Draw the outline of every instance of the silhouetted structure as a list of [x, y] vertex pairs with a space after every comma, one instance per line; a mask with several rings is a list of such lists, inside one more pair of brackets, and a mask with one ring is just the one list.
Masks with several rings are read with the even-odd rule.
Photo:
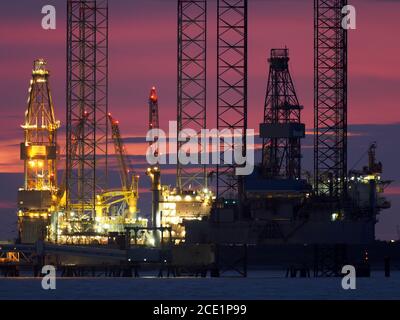
[[263, 173], [267, 178], [286, 179], [301, 179], [301, 140], [305, 135], [305, 126], [301, 122], [301, 111], [303, 108], [299, 103], [289, 70], [289, 53], [288, 49], [272, 49], [269, 61], [270, 67], [264, 111], [264, 122], [260, 127], [260, 134], [263, 138], [262, 161], [262, 169]]
[[[218, 32], [217, 49], [218, 53], [217, 68], [218, 72], [217, 79], [217, 126], [218, 130], [228, 129], [229, 130], [242, 130], [242, 138], [243, 152], [245, 152], [246, 146], [247, 113], [247, 65], [248, 23], [247, 19], [248, 7], [247, 0], [218, 0], [218, 17], [217, 26]], [[243, 179], [235, 174], [236, 163], [225, 163], [222, 152], [220, 163], [217, 167], [217, 199], [239, 199], [243, 194]], [[233, 142], [227, 146], [227, 150], [234, 150], [238, 144]], [[221, 152], [224, 151], [224, 144], [221, 140]]]
[[347, 75], [347, 30], [341, 26], [343, 17], [342, 8], [347, 4], [347, 0], [315, 0], [314, 5], [315, 40], [314, 44], [315, 56], [314, 113], [315, 122], [314, 127], [315, 142], [314, 151], [314, 182], [315, 194], [319, 196], [328, 196], [343, 201], [347, 192]]

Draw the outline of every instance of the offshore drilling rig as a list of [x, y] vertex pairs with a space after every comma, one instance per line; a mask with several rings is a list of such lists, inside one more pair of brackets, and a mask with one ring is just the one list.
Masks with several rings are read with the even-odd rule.
[[[88, 244], [96, 240], [100, 242], [105, 228], [107, 232], [125, 231], [124, 226], [132, 224], [145, 225], [148, 221], [137, 217], [138, 181], [139, 177], [134, 171], [127, 157], [117, 121], [109, 113], [108, 117], [112, 130], [112, 137], [115, 148], [115, 152], [120, 168], [121, 184], [122, 188], [118, 190], [104, 190], [96, 195], [96, 215], [92, 222], [77, 217], [75, 211], [81, 208], [79, 204], [71, 206], [72, 210], [67, 213], [66, 208], [66, 197], [65, 174], [60, 187], [57, 182], [57, 161], [59, 157], [59, 150], [57, 142], [57, 131], [60, 126], [60, 121], [56, 121], [53, 103], [49, 85], [49, 72], [46, 67], [46, 60], [40, 59], [35, 61], [29, 90], [28, 107], [25, 114], [24, 135], [25, 139], [21, 146], [21, 158], [24, 162], [24, 187], [19, 190], [18, 195], [19, 238], [22, 243], [34, 243], [39, 239], [63, 243], [73, 242], [74, 238]], [[74, 130], [75, 137], [82, 137], [84, 130], [84, 125], [89, 117], [89, 113], [83, 112], [81, 119]], [[73, 157], [79, 151], [77, 143], [72, 149]]]
[[[381, 195], [388, 182], [381, 180], [382, 166], [376, 159], [376, 144], [371, 144], [369, 151], [369, 164], [361, 170], [347, 172], [347, 31], [341, 27], [342, 17], [341, 8], [348, 3], [344, 0], [315, 0], [315, 131], [314, 180], [304, 175], [302, 167], [301, 141], [305, 136], [305, 126], [301, 121], [302, 106], [299, 101], [289, 69], [289, 49], [272, 49], [269, 59], [269, 72], [260, 137], [263, 141], [261, 161], [252, 175], [244, 177], [234, 175], [237, 165], [221, 161], [215, 170], [216, 184], [214, 194], [208, 181], [209, 175], [204, 165], [190, 167], [178, 162], [176, 189], [161, 184], [162, 169], [159, 164], [150, 166], [146, 172], [151, 181], [152, 209], [147, 219], [140, 216], [137, 204], [139, 196], [139, 177], [129, 158], [117, 121], [108, 109], [108, 0], [86, 1], [68, 0], [67, 57], [67, 102], [66, 167], [61, 183], [57, 183], [57, 160], [59, 155], [56, 136], [60, 123], [56, 121], [48, 82], [49, 74], [44, 60], [35, 61], [24, 128], [25, 140], [21, 147], [21, 158], [24, 162], [25, 182], [18, 195], [20, 242], [33, 243], [39, 240], [62, 244], [101, 245], [111, 244], [117, 238], [123, 236], [128, 244], [159, 246], [166, 238], [173, 244], [191, 243], [242, 244], [307, 243], [369, 243], [373, 241], [376, 219], [381, 210], [390, 207], [390, 203]], [[217, 129], [242, 129], [242, 146], [246, 146], [247, 110], [247, 66], [248, 16], [247, 0], [218, 0], [217, 77]], [[207, 104], [207, 0], [178, 0], [178, 96], [177, 111], [178, 133], [183, 129], [191, 129], [198, 133], [206, 128]], [[112, 142], [122, 185], [116, 190], [108, 189], [109, 146]], [[154, 86], [149, 95], [149, 129], [157, 129], [159, 125], [158, 94]], [[179, 140], [176, 147], [178, 153], [185, 142]], [[234, 141], [228, 148], [233, 150], [236, 146]], [[158, 155], [157, 147], [152, 152]]]
[[[187, 232], [186, 241], [191, 243], [206, 242], [225, 244], [239, 243], [246, 244], [291, 244], [318, 243], [322, 244], [343, 243], [351, 244], [362, 243], [372, 243], [375, 239], [375, 225], [380, 211], [390, 207], [390, 203], [382, 196], [384, 189], [390, 182], [381, 180], [382, 167], [375, 159], [376, 144], [371, 145], [369, 153], [369, 165], [362, 170], [347, 172], [347, 32], [342, 26], [342, 8], [347, 5], [347, 0], [314, 0], [315, 99], [314, 104], [314, 179], [303, 175], [301, 164], [301, 140], [305, 135], [305, 127], [300, 116], [303, 108], [299, 103], [288, 68], [289, 54], [288, 49], [273, 49], [269, 60], [270, 68], [264, 111], [264, 120], [260, 127], [260, 136], [263, 141], [261, 162], [252, 175], [243, 178], [233, 175], [235, 165], [222, 163], [217, 167], [217, 198], [208, 220], [185, 223]], [[218, 97], [217, 110], [218, 128], [241, 129], [244, 134], [247, 125], [247, 37], [248, 9], [246, 0], [240, 1], [218, 0]]]

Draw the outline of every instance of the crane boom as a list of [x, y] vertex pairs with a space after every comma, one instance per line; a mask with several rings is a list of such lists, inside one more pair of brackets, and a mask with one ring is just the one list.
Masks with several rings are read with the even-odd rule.
[[121, 183], [124, 191], [128, 190], [130, 184], [129, 181], [129, 175], [130, 171], [128, 158], [126, 154], [119, 127], [119, 121], [112, 118], [111, 113], [108, 114], [111, 126], [112, 132], [112, 138], [114, 143], [115, 153], [118, 161], [120, 172]]
[[112, 139], [114, 143], [115, 155], [116, 155], [119, 167], [120, 178], [123, 191], [127, 191], [131, 192], [130, 200], [127, 201], [129, 205], [131, 214], [135, 213], [136, 209], [136, 202], [138, 198], [138, 188], [139, 176], [135, 172], [131, 163], [128, 157], [122, 138], [119, 126], [119, 121], [112, 117], [111, 112], [108, 115], [111, 126], [112, 132]]
[[119, 121], [113, 118], [111, 114], [108, 114], [111, 125], [113, 143], [114, 141], [115, 154], [117, 157], [120, 170], [120, 174], [121, 182], [122, 186], [125, 191], [129, 190], [132, 185], [131, 183], [138, 178], [136, 175], [132, 165], [128, 157], [122, 138], [119, 126]]

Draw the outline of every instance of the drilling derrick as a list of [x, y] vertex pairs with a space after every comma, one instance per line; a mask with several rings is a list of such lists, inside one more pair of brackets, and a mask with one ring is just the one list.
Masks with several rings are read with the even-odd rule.
[[[108, 123], [107, 115], [108, 111], [108, 0], [67, 0], [67, 124], [66, 141], [67, 145], [66, 162], [66, 212], [68, 217], [74, 216], [80, 218], [84, 217], [93, 220], [96, 214], [97, 206], [96, 196], [105, 190], [107, 183]], [[81, 120], [86, 113], [88, 115], [81, 130], [74, 130], [81, 124]]]
[[32, 72], [32, 79], [30, 83], [28, 105], [25, 115], [25, 124], [21, 126], [24, 130], [24, 141], [21, 145], [21, 158], [24, 162], [24, 187], [18, 191], [19, 225], [19, 238], [22, 243], [32, 243], [47, 236], [46, 225], [48, 224], [51, 214], [51, 209], [54, 208], [57, 189], [57, 131], [60, 126], [60, 122], [55, 120], [54, 108], [49, 85], [49, 72], [46, 68], [46, 62], [42, 59], [34, 61], [34, 68]]
[[300, 118], [302, 107], [299, 103], [289, 70], [289, 53], [288, 49], [272, 49], [269, 61], [270, 67], [264, 111], [264, 122], [260, 127], [260, 134], [263, 139], [262, 160], [262, 173], [266, 178], [299, 180], [301, 176], [301, 140], [305, 135], [305, 127]]
[[[233, 130], [239, 129], [243, 132], [241, 138], [244, 155], [246, 148], [247, 110], [247, 4], [247, 0], [218, 0], [218, 15], [217, 26], [218, 32], [217, 49], [218, 53], [217, 68], [218, 72], [217, 79], [217, 127], [219, 131], [224, 129]], [[225, 162], [222, 156], [224, 151], [231, 151], [238, 148], [238, 144], [233, 142], [224, 147], [224, 141], [221, 141], [221, 158], [220, 163], [217, 167], [217, 199], [237, 199], [241, 197], [243, 193], [243, 179], [235, 175], [236, 164]]]
[[[200, 138], [201, 130], [206, 128], [206, 86], [207, 30], [206, 26], [207, 22], [207, 0], [178, 0], [178, 104], [177, 125], [178, 135], [182, 130], [189, 129], [194, 131]], [[201, 190], [207, 187], [206, 169], [204, 165], [187, 165], [180, 162], [178, 156], [177, 175], [177, 187], [179, 192], [186, 190]], [[198, 163], [201, 163], [201, 159], [200, 154], [202, 150], [201, 142], [198, 147]], [[178, 141], [177, 146], [178, 152], [187, 141]]]
[[315, 30], [314, 55], [315, 80], [314, 89], [315, 94], [314, 99], [314, 187], [316, 196], [328, 196], [341, 202], [345, 199], [347, 191], [347, 65], [347, 30], [341, 26], [343, 17], [342, 8], [347, 5], [347, 0], [314, 0], [314, 26]]

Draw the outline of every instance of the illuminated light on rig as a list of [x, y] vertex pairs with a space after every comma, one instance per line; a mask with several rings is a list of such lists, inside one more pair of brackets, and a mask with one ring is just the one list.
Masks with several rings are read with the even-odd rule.
[[192, 197], [188, 195], [186, 196], [185, 197], [185, 201], [189, 201], [187, 202], [192, 201]]
[[340, 217], [340, 214], [338, 213], [333, 213], [331, 216], [331, 221], [338, 221]]
[[151, 90], [150, 96], [150, 100], [155, 103], [156, 101], [157, 103], [158, 97], [156, 92], [156, 88], [153, 86]]
[[155, 239], [153, 238], [149, 238], [148, 241], [151, 246], [155, 246]]

